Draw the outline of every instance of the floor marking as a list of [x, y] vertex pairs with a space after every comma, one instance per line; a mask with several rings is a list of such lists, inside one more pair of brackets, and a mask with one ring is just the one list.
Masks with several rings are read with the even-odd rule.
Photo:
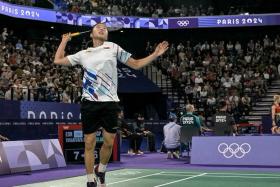
[[[228, 173], [224, 172], [226, 173], [206, 173], [209, 175], [233, 175], [248, 176], [271, 176], [280, 177], [280, 175], [271, 174], [263, 173], [264, 174], [258, 173], [254, 174], [252, 173], [246, 174], [248, 173]], [[192, 174], [198, 173], [200, 172], [169, 172], [167, 171], [162, 173], [167, 174], [189, 174], [194, 173]]]
[[128, 179], [115, 182], [113, 182], [106, 185], [108, 186], [114, 184], [122, 183], [125, 182], [139, 179], [148, 177], [156, 175], [159, 175], [163, 172], [157, 172], [159, 173], [155, 173], [151, 174], [138, 177]]
[[153, 186], [155, 187], [159, 187], [164, 186], [175, 183], [187, 180], [199, 177], [206, 175], [208, 173], [204, 173], [197, 175], [193, 176], [178, 180], [171, 182], [166, 183], [159, 185]]
[[[280, 176], [262, 176], [264, 177], [258, 176], [260, 177], [256, 176], [242, 176], [238, 175], [234, 176], [235, 175], [229, 176], [222, 176], [224, 175], [219, 176], [211, 175], [209, 173], [203, 177], [214, 178], [238, 178], [253, 179], [267, 179], [265, 178], [270, 179], [280, 179]], [[160, 174], [165, 176], [184, 177], [188, 177], [193, 175], [188, 175], [168, 174], [162, 173], [164, 174]]]

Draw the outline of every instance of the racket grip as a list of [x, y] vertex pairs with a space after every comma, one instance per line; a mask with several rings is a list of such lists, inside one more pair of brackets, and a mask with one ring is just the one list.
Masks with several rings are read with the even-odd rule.
[[74, 32], [76, 33], [71, 33], [70, 36], [72, 37], [80, 35], [80, 32]]

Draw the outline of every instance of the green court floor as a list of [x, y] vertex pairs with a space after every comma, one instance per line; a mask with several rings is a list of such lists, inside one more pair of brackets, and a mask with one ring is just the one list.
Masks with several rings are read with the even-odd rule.
[[[176, 170], [168, 170], [146, 169], [124, 169], [112, 171], [107, 173], [107, 186], [118, 187], [159, 187], [163, 186], [174, 187], [280, 187], [280, 173], [269, 173], [247, 172], [225, 172], [217, 171], [219, 172], [209, 171], [198, 171]], [[81, 187], [86, 186], [86, 176], [81, 176], [79, 177], [67, 178], [63, 179], [40, 183], [31, 184], [20, 186], [21, 187]]]

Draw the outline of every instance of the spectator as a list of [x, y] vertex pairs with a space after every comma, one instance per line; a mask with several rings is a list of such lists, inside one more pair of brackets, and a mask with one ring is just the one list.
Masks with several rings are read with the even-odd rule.
[[195, 84], [198, 84], [203, 83], [203, 77], [202, 79], [201, 75], [198, 75], [195, 79]]
[[3, 28], [3, 31], [1, 35], [2, 36], [2, 40], [5, 41], [7, 40], [8, 36], [7, 28]]
[[180, 139], [181, 126], [176, 123], [177, 121], [177, 116], [174, 114], [170, 114], [169, 119], [169, 123], [166, 124], [163, 129], [164, 135], [164, 146], [166, 147], [167, 151], [167, 158], [169, 159], [173, 157], [174, 158], [178, 159], [179, 157]]
[[21, 40], [18, 40], [17, 44], [16, 42], [16, 49], [19, 50], [23, 50], [23, 46], [21, 42]]
[[[48, 4], [33, 1], [19, 0], [5, 0], [11, 3], [30, 6], [38, 6], [44, 8], [52, 8], [58, 11], [66, 11], [75, 12], [98, 15], [114, 15], [115, 12], [112, 14], [111, 7], [114, 6], [118, 7], [120, 15], [128, 15], [133, 16], [138, 15], [137, 9], [141, 3], [143, 11], [141, 12], [144, 13], [144, 7], [148, 7], [150, 9], [149, 14], [145, 13], [144, 16], [153, 17], [152, 15], [156, 15], [161, 17], [156, 10], [163, 6], [162, 11], [164, 16], [168, 17], [177, 16], [175, 17], [184, 16], [204, 16], [217, 14], [218, 15], [226, 15], [224, 14], [232, 15], [252, 13], [274, 13], [278, 7], [274, 6], [273, 2], [266, 2], [269, 6], [262, 6], [263, 1], [255, 2], [254, 6], [249, 6], [241, 1], [237, 2], [236, 6], [232, 6], [230, 2], [229, 5], [218, 3], [215, 7], [207, 2], [207, 7], [204, 5], [199, 5], [191, 4], [187, 1], [180, 2], [180, 4], [176, 1], [160, 1], [160, 4], [152, 3], [145, 1], [125, 0], [127, 1], [119, 0], [86, 0], [80, 1], [74, 0], [54, 1], [47, 1]], [[269, 7], [274, 7], [275, 8], [266, 8]]]
[[[134, 133], [138, 133], [143, 134], [141, 135], [148, 138], [149, 150], [151, 152], [156, 152], [155, 145], [155, 135], [150, 131], [145, 128], [144, 117], [140, 114], [135, 114], [135, 118], [136, 117], [134, 124], [133, 122], [133, 127]], [[138, 152], [138, 153], [142, 153], [139, 149]]]
[[239, 105], [241, 114], [244, 115], [249, 115], [249, 114], [251, 107], [251, 99], [247, 94], [241, 98], [241, 103]]

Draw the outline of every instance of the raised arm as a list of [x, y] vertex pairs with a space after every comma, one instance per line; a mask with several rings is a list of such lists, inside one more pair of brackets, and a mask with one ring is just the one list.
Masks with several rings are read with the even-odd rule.
[[65, 48], [67, 44], [67, 43], [71, 38], [70, 33], [66, 34], [63, 34], [61, 42], [57, 50], [55, 55], [54, 64], [61, 65], [63, 65], [70, 66], [71, 64], [68, 59], [67, 57], [64, 57], [65, 53]]
[[167, 41], [162, 41], [164, 42], [159, 43], [156, 48], [154, 52], [150, 55], [144, 58], [140, 59], [135, 59], [130, 57], [127, 62], [126, 64], [130, 67], [134, 69], [139, 69], [147, 65], [157, 58], [158, 57], [165, 53], [168, 49], [169, 48], [168, 45], [169, 45]]

